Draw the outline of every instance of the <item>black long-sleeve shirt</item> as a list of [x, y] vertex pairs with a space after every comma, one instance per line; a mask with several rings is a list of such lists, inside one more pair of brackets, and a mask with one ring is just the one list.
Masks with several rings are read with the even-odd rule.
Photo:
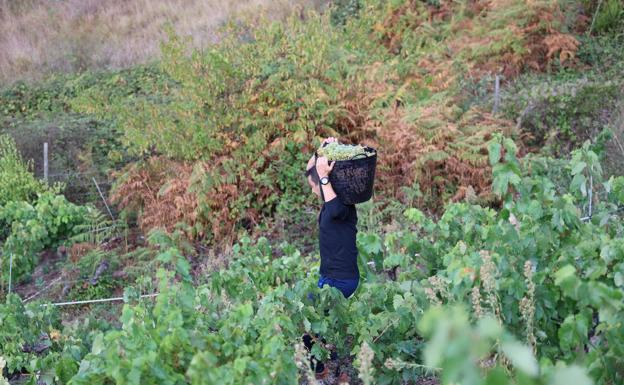
[[355, 279], [359, 277], [359, 272], [357, 264], [357, 257], [358, 253], [356, 244], [357, 224], [357, 214], [355, 205], [344, 205], [337, 197], [324, 203], [319, 216], [319, 227], [320, 231], [319, 242], [321, 259], [320, 274], [326, 277], [336, 279]]

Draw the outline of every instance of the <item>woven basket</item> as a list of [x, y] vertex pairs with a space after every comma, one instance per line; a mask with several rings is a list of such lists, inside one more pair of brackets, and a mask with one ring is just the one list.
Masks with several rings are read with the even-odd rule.
[[375, 154], [371, 156], [362, 155], [349, 160], [344, 160], [336, 161], [332, 171], [329, 176], [330, 181], [335, 192], [338, 198], [346, 205], [362, 203], [367, 201], [372, 198], [377, 158], [377, 154], [376, 150], [370, 147], [366, 147], [366, 152], [374, 152]]

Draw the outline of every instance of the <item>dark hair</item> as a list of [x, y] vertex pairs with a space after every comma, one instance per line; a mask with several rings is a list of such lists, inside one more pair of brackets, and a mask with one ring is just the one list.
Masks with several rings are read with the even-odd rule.
[[318, 185], [320, 181], [320, 179], [317, 172], [316, 167], [314, 164], [312, 167], [306, 170], [305, 174], [306, 180], [308, 176], [311, 176], [312, 180], [312, 182], [316, 185]]

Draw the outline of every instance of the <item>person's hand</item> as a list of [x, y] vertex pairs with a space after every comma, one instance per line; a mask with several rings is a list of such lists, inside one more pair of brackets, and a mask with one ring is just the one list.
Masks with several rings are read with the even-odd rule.
[[319, 157], [317, 160], [316, 165], [317, 171], [319, 178], [328, 177], [331, 172], [332, 171], [335, 164], [335, 162], [331, 162], [331, 165], [330, 163], [326, 157]]
[[321, 147], [325, 146], [327, 144], [334, 142], [338, 142], [338, 139], [334, 137], [328, 137], [323, 140], [321, 144]]

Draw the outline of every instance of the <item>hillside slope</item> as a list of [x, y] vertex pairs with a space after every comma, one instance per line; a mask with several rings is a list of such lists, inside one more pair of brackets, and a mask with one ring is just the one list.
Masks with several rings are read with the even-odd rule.
[[[316, 384], [307, 364], [312, 355], [325, 360], [333, 349], [339, 354], [323, 384], [583, 385], [624, 383], [624, 179], [622, 171], [624, 76], [624, 5], [619, 1], [425, 0], [343, 0], [330, 13], [297, 12], [279, 22], [261, 17], [230, 25], [222, 39], [208, 49], [196, 49], [192, 38], [168, 29], [158, 62], [118, 70], [56, 75], [38, 84], [17, 83], [0, 91], [0, 134], [0, 177], [0, 383], [93, 384]], [[311, 193], [301, 171], [320, 138], [332, 135], [344, 142], [372, 144], [379, 151], [375, 199], [358, 206], [359, 288], [348, 300], [331, 288], [318, 288], [317, 212], [320, 203]], [[43, 184], [20, 155], [38, 157], [44, 140], [51, 144], [53, 171], [67, 186]], [[317, 337], [316, 347], [308, 353], [300, 343], [303, 332]], [[83, 197], [76, 179], [91, 185], [88, 200]], [[101, 198], [93, 181], [112, 183]], [[110, 204], [98, 210], [89, 203]]]
[[124, 68], [157, 59], [159, 55], [159, 43], [165, 37], [163, 27], [169, 23], [178, 34], [192, 35], [195, 47], [205, 47], [219, 40], [219, 29], [228, 19], [263, 14], [275, 19], [280, 19], [299, 7], [320, 7], [326, 2], [319, 0], [246, 0], [232, 1], [220, 0], [198, 1], [166, 0], [116, 0], [112, 1], [80, 0], [45, 1], [33, 0], [22, 1], [2, 0], [0, 4], [0, 57], [0, 85], [13, 83], [17, 80], [40, 79], [55, 73], [64, 72], [74, 73], [89, 70]]

